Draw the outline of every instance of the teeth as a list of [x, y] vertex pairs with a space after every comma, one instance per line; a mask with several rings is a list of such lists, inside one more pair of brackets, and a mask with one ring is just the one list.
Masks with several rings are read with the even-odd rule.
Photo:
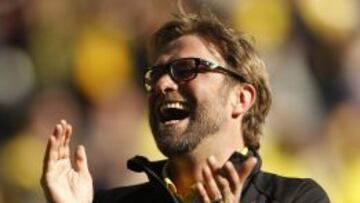
[[169, 103], [166, 103], [161, 106], [160, 111], [164, 111], [165, 109], [169, 109], [171, 108], [183, 110], [188, 110], [188, 108], [180, 102], [173, 102]]

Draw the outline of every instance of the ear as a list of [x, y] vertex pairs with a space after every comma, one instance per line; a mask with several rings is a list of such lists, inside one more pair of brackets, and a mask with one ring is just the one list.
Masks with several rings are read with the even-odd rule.
[[232, 117], [235, 118], [246, 113], [252, 106], [254, 103], [256, 99], [256, 90], [254, 86], [250, 84], [244, 83], [236, 86], [233, 93], [235, 97], [233, 98], [232, 103]]

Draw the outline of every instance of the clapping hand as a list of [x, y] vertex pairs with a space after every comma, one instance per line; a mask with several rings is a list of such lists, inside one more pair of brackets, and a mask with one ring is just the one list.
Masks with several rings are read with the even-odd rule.
[[55, 126], [53, 133], [49, 138], [44, 158], [43, 169], [41, 180], [42, 186], [48, 202], [55, 203], [88, 203], [92, 202], [93, 196], [93, 189], [92, 178], [89, 172], [85, 150], [84, 146], [77, 146], [72, 164], [70, 154], [70, 147], [69, 147], [72, 134], [72, 126], [63, 120]]
[[[202, 171], [204, 181], [197, 183], [196, 188], [201, 201], [201, 202], [206, 203], [240, 203], [241, 193], [242, 189], [247, 178], [251, 173], [255, 166], [257, 161], [256, 158], [252, 157], [248, 158], [243, 164], [239, 170], [236, 170], [232, 162], [228, 161], [222, 167], [219, 163], [214, 156], [210, 156], [207, 160], [207, 164]], [[225, 172], [225, 177], [220, 173], [220, 169]]]

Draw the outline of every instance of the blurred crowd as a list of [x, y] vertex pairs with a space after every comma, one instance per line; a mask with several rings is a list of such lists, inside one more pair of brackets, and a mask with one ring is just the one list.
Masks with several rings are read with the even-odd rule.
[[[142, 85], [142, 76], [147, 67], [146, 50], [146, 40], [162, 23], [166, 22], [177, 9], [176, 0], [107, 0], [97, 1], [65, 0], [59, 1], [37, 0], [0, 0], [0, 203], [45, 202], [39, 182], [46, 143], [55, 123], [62, 119], [72, 123], [74, 128], [73, 145], [83, 144], [86, 148], [96, 190], [146, 181], [144, 175], [126, 171], [126, 160], [137, 154], [146, 155], [153, 160], [164, 158], [157, 150], [148, 127], [146, 93]], [[209, 9], [225, 22], [246, 33], [259, 50], [267, 65], [273, 93], [273, 104], [270, 116], [267, 121], [260, 152], [264, 160], [264, 169], [285, 175], [314, 178], [326, 189], [333, 203], [360, 203], [360, 175], [360, 1], [354, 0], [182, 0], [186, 11], [193, 12]]]

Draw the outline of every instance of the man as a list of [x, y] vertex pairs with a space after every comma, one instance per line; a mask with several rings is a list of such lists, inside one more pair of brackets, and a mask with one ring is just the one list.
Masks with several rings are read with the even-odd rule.
[[84, 147], [80, 146], [76, 150], [73, 168], [69, 156], [69, 144], [71, 136], [71, 126], [64, 121], [57, 125], [49, 140], [45, 156], [42, 180], [44, 190], [49, 202], [202, 202], [311, 202], [329, 202], [327, 195], [318, 184], [309, 179], [299, 179], [282, 177], [261, 171], [261, 160], [257, 152], [260, 146], [259, 139], [261, 128], [270, 107], [271, 97], [264, 64], [250, 43], [234, 30], [225, 26], [212, 17], [189, 16], [185, 15], [167, 23], [154, 34], [150, 48], [150, 58], [153, 65], [145, 75], [145, 83], [149, 96], [149, 118], [152, 131], [158, 147], [169, 160], [152, 162], [143, 157], [136, 157], [128, 161], [128, 168], [138, 172], [145, 172], [149, 179], [147, 183], [98, 192], [93, 199], [92, 179], [88, 169]]

